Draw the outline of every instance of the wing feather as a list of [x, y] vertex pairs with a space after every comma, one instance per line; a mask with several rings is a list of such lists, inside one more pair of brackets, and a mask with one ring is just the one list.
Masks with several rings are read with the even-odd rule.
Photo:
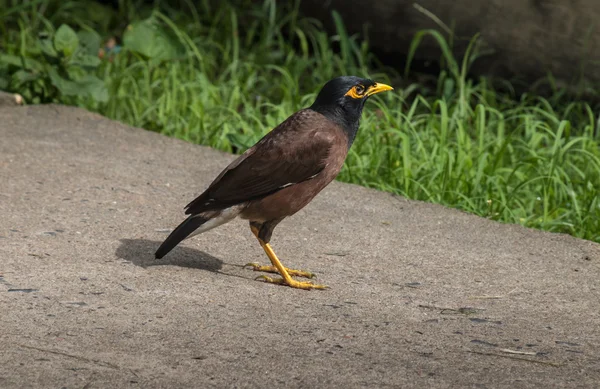
[[207, 190], [186, 207], [186, 214], [195, 214], [209, 210], [222, 209], [230, 206], [265, 197], [282, 189], [315, 177], [325, 168], [330, 151], [336, 135], [331, 131], [340, 130], [321, 114], [307, 109], [297, 112], [269, 133], [254, 146], [228, 166], [213, 182]]

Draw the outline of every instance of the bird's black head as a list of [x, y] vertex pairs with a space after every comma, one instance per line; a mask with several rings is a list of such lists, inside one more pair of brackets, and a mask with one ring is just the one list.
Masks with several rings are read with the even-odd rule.
[[327, 82], [321, 90], [310, 109], [321, 113], [331, 120], [341, 125], [349, 137], [349, 147], [355, 138], [364, 104], [369, 97], [377, 93], [394, 89], [386, 84], [377, 83], [369, 79], [365, 79], [353, 76], [341, 76], [333, 79]]

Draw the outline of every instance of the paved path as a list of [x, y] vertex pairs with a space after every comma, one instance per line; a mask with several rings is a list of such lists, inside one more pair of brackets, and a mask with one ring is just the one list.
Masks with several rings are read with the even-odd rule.
[[258, 274], [241, 266], [250, 261], [268, 261], [244, 221], [236, 221], [186, 242], [159, 262], [152, 257], [157, 246], [183, 217], [182, 207], [204, 188], [233, 156], [123, 125], [82, 110], [60, 106], [0, 107], [0, 388], [42, 387], [93, 388], [215, 387], [532, 388], [597, 388], [600, 384], [600, 245], [566, 236], [505, 225], [435, 205], [416, 202], [351, 185], [333, 183], [306, 208], [277, 227], [272, 243], [286, 265], [316, 271], [319, 280], [332, 288], [326, 291], [302, 291], [253, 281]]

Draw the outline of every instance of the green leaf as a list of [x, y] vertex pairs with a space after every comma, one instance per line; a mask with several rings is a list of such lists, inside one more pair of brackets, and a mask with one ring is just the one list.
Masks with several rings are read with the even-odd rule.
[[53, 57], [58, 57], [58, 54], [54, 47], [53, 42], [49, 39], [42, 39], [37, 42], [39, 42], [39, 46], [42, 52], [48, 56]]
[[68, 95], [78, 95], [80, 91], [77, 84], [64, 78], [59, 75], [57, 70], [52, 67], [48, 67], [48, 74], [50, 78], [52, 84], [59, 90], [61, 94]]
[[94, 31], [84, 30], [77, 33], [79, 40], [81, 50], [85, 55], [93, 56], [97, 58], [98, 54], [101, 44], [101, 38], [99, 34]]
[[85, 91], [87, 95], [96, 101], [101, 102], [107, 102], [109, 99], [109, 94], [104, 81], [92, 75], [88, 75], [82, 79], [79, 83]]
[[43, 65], [39, 62], [30, 58], [7, 54], [0, 54], [0, 63], [11, 65], [18, 67], [23, 68], [39, 71], [43, 71]]
[[79, 45], [79, 39], [77, 35], [73, 29], [67, 25], [63, 23], [58, 29], [54, 37], [54, 45], [57, 51], [61, 51], [64, 55], [68, 57], [72, 55], [77, 49]]
[[87, 55], [78, 55], [77, 57], [70, 62], [70, 64], [77, 65], [85, 68], [92, 69], [93, 69], [100, 65], [101, 61], [97, 56]]
[[19, 56], [7, 54], [0, 54], [0, 63], [16, 66], [21, 67], [24, 65], [22, 58]]
[[20, 70], [12, 74], [12, 80], [15, 86], [19, 86], [23, 84], [24, 83], [32, 81], [37, 79], [38, 75], [35, 74], [25, 70]]
[[123, 38], [123, 43], [125, 48], [143, 55], [149, 58], [159, 60], [168, 60], [173, 59], [180, 55], [182, 50], [180, 43], [166, 32], [162, 26], [154, 18], [150, 18], [143, 21], [128, 26]]
[[60, 92], [62, 95], [69, 96], [89, 97], [99, 102], [107, 102], [109, 98], [108, 91], [104, 82], [104, 81], [93, 75], [86, 75], [76, 81], [66, 79], [60, 76], [54, 68], [50, 68], [48, 72], [52, 83]]
[[66, 68], [66, 76], [69, 80], [78, 81], [84, 78], [88, 73], [86, 70], [79, 66], [75, 65], [71, 65]]

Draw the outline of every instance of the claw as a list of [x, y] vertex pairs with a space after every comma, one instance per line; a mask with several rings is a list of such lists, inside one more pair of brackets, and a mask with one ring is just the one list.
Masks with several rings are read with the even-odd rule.
[[[279, 274], [279, 271], [273, 266], [267, 266], [261, 265], [257, 263], [252, 262], [245, 265], [244, 264], [244, 268], [249, 267], [255, 271], [259, 271], [272, 273]], [[292, 276], [302, 277], [311, 279], [317, 277], [314, 273], [306, 271], [293, 269], [285, 268], [291, 277]]]
[[255, 278], [256, 281], [261, 280], [267, 283], [271, 283], [280, 285], [284, 285], [285, 283], [286, 282], [282, 279], [284, 278], [274, 278], [264, 275], [260, 275]]
[[316, 289], [323, 290], [329, 288], [324, 285], [314, 284], [311, 282], [306, 281], [302, 282], [294, 280], [287, 282], [282, 278], [272, 278], [266, 275], [262, 275], [255, 278], [255, 280], [262, 280], [267, 283], [271, 283], [273, 284], [291, 286], [289, 287], [307, 290]]

